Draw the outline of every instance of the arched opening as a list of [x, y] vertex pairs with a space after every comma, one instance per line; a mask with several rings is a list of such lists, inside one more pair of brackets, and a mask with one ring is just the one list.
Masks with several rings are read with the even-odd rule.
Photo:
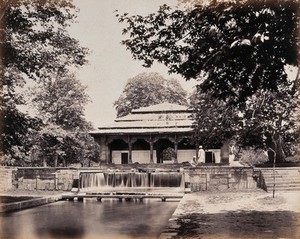
[[142, 164], [151, 162], [150, 161], [150, 144], [144, 139], [140, 138], [133, 142], [132, 147], [132, 163], [142, 163]]
[[174, 148], [174, 143], [172, 143], [169, 139], [165, 138], [161, 138], [163, 139], [160, 139], [154, 143], [154, 148], [156, 151], [157, 163], [163, 163], [163, 150], [167, 149], [168, 148]]
[[137, 139], [133, 144], [132, 149], [135, 150], [150, 150], [150, 146], [148, 142], [146, 140], [142, 139]]
[[122, 164], [128, 164], [129, 160], [129, 149], [128, 145], [124, 140], [120, 139], [115, 139], [109, 144], [110, 154], [110, 161], [111, 163]]
[[128, 150], [128, 145], [124, 140], [120, 139], [116, 139], [114, 140], [109, 144], [110, 150]]

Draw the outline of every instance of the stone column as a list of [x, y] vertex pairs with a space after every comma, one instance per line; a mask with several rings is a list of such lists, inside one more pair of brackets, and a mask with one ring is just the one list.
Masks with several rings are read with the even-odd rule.
[[169, 139], [174, 145], [175, 159], [174, 163], [178, 163], [178, 145], [179, 143], [182, 139], [183, 138], [177, 135], [174, 135], [174, 137], [170, 137]]
[[153, 164], [154, 163], [153, 158], [153, 149], [154, 145], [153, 141], [150, 141], [149, 145], [150, 143], [150, 163]]
[[96, 138], [95, 139], [97, 143], [98, 143], [100, 147], [99, 162], [102, 163], [109, 163], [110, 159], [109, 161], [109, 150], [110, 152], [109, 146], [108, 146], [110, 142], [106, 136], [101, 136]]
[[106, 163], [115, 163], [113, 162], [112, 161], [112, 150], [110, 144], [116, 139], [118, 139], [118, 137], [112, 136], [106, 136], [105, 139], [105, 157]]
[[154, 148], [155, 136], [153, 139], [152, 135], [148, 135], [150, 136], [144, 138], [146, 142], [147, 141], [149, 143], [150, 149], [150, 160], [149, 160], [152, 165], [154, 162]]
[[106, 151], [106, 162], [107, 164], [112, 163], [111, 149], [108, 149], [107, 153]]
[[129, 151], [128, 158], [128, 163], [131, 164], [132, 164], [132, 143], [129, 139], [128, 146]]
[[174, 145], [175, 156], [175, 160], [174, 163], [178, 163], [178, 154], [177, 156], [178, 152], [178, 142], [175, 142]]

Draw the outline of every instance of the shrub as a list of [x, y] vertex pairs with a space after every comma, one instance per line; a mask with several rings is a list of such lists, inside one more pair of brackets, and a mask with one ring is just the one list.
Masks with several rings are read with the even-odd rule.
[[238, 155], [237, 156], [237, 157], [241, 163], [247, 164], [251, 166], [252, 166], [265, 163], [265, 162], [269, 161], [268, 157], [267, 152], [261, 149], [242, 149]]

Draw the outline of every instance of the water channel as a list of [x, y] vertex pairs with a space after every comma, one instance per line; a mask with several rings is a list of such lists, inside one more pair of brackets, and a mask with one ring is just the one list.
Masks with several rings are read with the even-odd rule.
[[[85, 202], [73, 201], [62, 201], [34, 208], [0, 215], [1, 226], [0, 231], [1, 238], [32, 239], [40, 238], [44, 239], [71, 238], [75, 239], [106, 238], [158, 238], [178, 205], [179, 199], [168, 199], [167, 202], [162, 202], [161, 199], [145, 199], [142, 201], [135, 199], [128, 201], [125, 200], [121, 201], [114, 199], [104, 199], [100, 202], [93, 198], [83, 200]], [[80, 193], [97, 192], [119, 192], [124, 193], [133, 192], [137, 193], [141, 192], [165, 194], [177, 192], [181, 192], [184, 186], [184, 182], [182, 174], [177, 172], [153, 172], [149, 173], [133, 172], [85, 172], [80, 174], [79, 185]]]
[[92, 238], [157, 238], [165, 227], [169, 219], [175, 210], [179, 200], [175, 199], [164, 202], [154, 199], [149, 199], [141, 201], [137, 200], [120, 202], [113, 199], [105, 199], [98, 203], [95, 199], [88, 199], [83, 202], [62, 201], [30, 209], [0, 215], [0, 221], [2, 225], [0, 232], [1, 238], [31, 239], [44, 238], [50, 239], [63, 238], [83, 239]]

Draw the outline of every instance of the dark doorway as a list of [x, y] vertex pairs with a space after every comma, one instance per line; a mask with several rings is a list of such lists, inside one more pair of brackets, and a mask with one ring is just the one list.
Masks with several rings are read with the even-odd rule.
[[205, 163], [213, 163], [213, 153], [211, 152], [205, 152]]
[[128, 164], [128, 153], [121, 153], [121, 164]]
[[154, 143], [154, 149], [156, 150], [157, 162], [158, 163], [163, 163], [163, 156], [162, 154], [163, 150], [170, 147], [170, 148], [174, 148], [174, 144], [168, 139], [166, 138], [162, 138], [160, 139]]

